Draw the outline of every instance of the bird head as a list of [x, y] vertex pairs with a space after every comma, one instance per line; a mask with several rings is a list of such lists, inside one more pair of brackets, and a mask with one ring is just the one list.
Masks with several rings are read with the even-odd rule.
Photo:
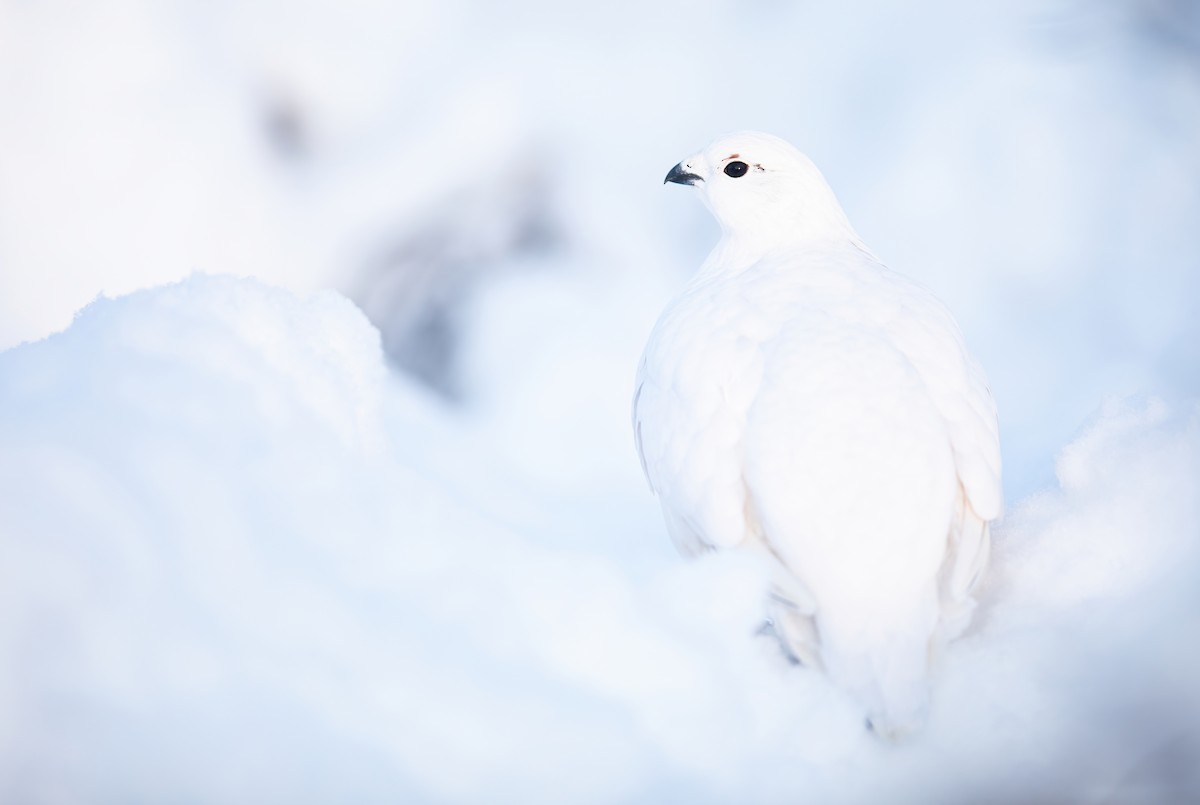
[[829, 237], [857, 239], [832, 191], [815, 165], [793, 146], [778, 137], [758, 132], [740, 132], [721, 137], [702, 151], [682, 161], [671, 169], [663, 181], [694, 187], [718, 221], [726, 238], [758, 251]]

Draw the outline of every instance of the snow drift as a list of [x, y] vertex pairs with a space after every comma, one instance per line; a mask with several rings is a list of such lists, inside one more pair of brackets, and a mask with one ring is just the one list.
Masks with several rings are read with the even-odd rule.
[[[326, 801], [597, 802], [952, 801], [1026, 798], [1177, 799], [1200, 788], [1195, 768], [1200, 710], [1197, 587], [1200, 569], [1200, 407], [1171, 408], [1158, 400], [1112, 402], [1059, 457], [1059, 486], [1020, 503], [997, 535], [994, 569], [976, 627], [943, 657], [929, 729], [909, 745], [883, 747], [862, 728], [861, 715], [818, 675], [788, 664], [759, 629], [765, 569], [730, 555], [685, 564], [662, 549], [666, 539], [645, 490], [616, 482], [567, 501], [493, 447], [471, 414], [449, 415], [418, 388], [385, 372], [378, 334], [351, 303], [329, 291], [304, 298], [245, 279], [194, 277], [182, 283], [92, 303], [60, 334], [0, 353], [0, 798], [6, 801]], [[628, 443], [595, 448], [624, 456], [633, 480], [637, 463]], [[579, 383], [571, 374], [545, 383]]]

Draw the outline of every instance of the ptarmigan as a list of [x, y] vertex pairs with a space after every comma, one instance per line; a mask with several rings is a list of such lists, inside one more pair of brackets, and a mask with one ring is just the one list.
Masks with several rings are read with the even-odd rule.
[[1000, 457], [995, 406], [982, 371], [966, 350], [961, 332], [947, 309], [924, 288], [890, 271], [862, 244], [817, 168], [790, 144], [770, 135], [747, 132], [726, 136], [672, 168], [665, 181], [695, 187], [720, 223], [724, 236], [693, 279], [662, 313], [648, 341], [637, 376], [632, 412], [635, 437], [644, 472], [661, 503], [671, 538], [685, 556], [723, 548], [762, 552], [776, 567], [769, 616], [786, 649], [799, 661], [820, 668], [862, 703], [870, 724], [885, 737], [904, 735], [922, 724], [927, 706], [929, 665], [940, 646], [966, 628], [974, 604], [971, 594], [988, 560], [989, 523], [1001, 513]]

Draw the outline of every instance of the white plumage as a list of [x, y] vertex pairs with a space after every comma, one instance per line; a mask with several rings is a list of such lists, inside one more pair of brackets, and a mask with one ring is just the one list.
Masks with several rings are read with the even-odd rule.
[[973, 604], [971, 593], [988, 559], [989, 523], [1001, 513], [1000, 459], [996, 410], [983, 373], [968, 354], [958, 327], [946, 308], [924, 288], [888, 270], [863, 246], [817, 168], [790, 144], [763, 133], [738, 133], [723, 138], [671, 170], [666, 180], [695, 186], [720, 223], [724, 236], [692, 281], [661, 315], [645, 348], [636, 383], [632, 418], [638, 452], [675, 544], [687, 556], [719, 548], [762, 552], [777, 564], [770, 614], [779, 638], [795, 657], [824, 671], [861, 701], [873, 726], [884, 735], [900, 735], [920, 725], [927, 707], [929, 662], [940, 646], [966, 628]]

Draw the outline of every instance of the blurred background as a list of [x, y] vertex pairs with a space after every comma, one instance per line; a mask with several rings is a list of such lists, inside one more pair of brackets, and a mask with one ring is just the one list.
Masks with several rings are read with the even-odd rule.
[[1189, 0], [1025, 0], [964, 5], [949, 1], [820, 3], [767, 0], [582, 4], [432, 0], [277, 3], [5, 1], [0, 7], [0, 347], [59, 331], [96, 294], [115, 295], [199, 272], [247, 275], [298, 290], [329, 286], [349, 294], [381, 330], [392, 363], [460, 406], [500, 393], [488, 377], [570, 341], [581, 364], [619, 353], [622, 365], [608, 384], [623, 404], [638, 349], [660, 304], [702, 260], [718, 235], [702, 205], [660, 184], [665, 169], [725, 131], [751, 127], [779, 134], [805, 150], [823, 169], [864, 239], [888, 265], [925, 283], [949, 304], [990, 376], [1001, 410], [1009, 497], [1024, 495], [1051, 479], [1051, 456], [1109, 394], [1196, 394], [1200, 385], [1200, 10]]
[[[1197, 652], [1176, 637], [1196, 628], [1200, 491], [1200, 4], [1187, 0], [646, 1], [322, 0], [0, 0], [0, 355], [0, 799], [11, 801], [778, 801], [894, 798], [902, 781], [916, 802], [1057, 793], [1175, 799], [1196, 792]], [[657, 314], [716, 244], [718, 229], [701, 203], [661, 179], [675, 162], [732, 129], [763, 129], [793, 142], [821, 167], [863, 239], [889, 266], [928, 285], [953, 311], [990, 379], [999, 408], [1010, 519], [999, 533], [998, 591], [1016, 592], [984, 618], [985, 637], [952, 655], [924, 751], [883, 756], [844, 701], [751, 646], [764, 579], [735, 562], [679, 567], [634, 456], [627, 414], [636, 362]]]

